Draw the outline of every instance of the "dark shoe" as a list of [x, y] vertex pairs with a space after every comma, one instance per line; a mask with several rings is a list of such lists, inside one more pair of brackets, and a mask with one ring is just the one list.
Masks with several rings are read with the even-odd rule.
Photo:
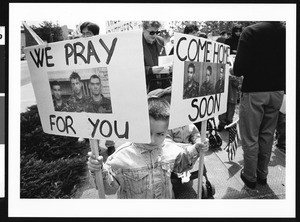
[[107, 155], [109, 156], [115, 152], [115, 147], [113, 146], [111, 146], [107, 148]]
[[255, 189], [256, 187], [256, 182], [252, 182], [246, 179], [242, 173], [242, 170], [240, 176], [245, 185], [251, 189]]
[[266, 179], [262, 179], [259, 177], [257, 177], [257, 183], [261, 185], [266, 185], [267, 183], [267, 177]]

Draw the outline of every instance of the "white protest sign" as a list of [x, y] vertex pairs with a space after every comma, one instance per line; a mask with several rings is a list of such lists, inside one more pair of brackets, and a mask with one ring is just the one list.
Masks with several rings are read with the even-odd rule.
[[187, 35], [179, 33], [175, 33], [174, 58], [171, 105], [169, 129], [186, 125], [191, 123], [203, 121], [226, 112], [227, 108], [228, 83], [229, 71], [228, 59], [229, 53], [229, 46], [203, 38], [201, 38], [191, 35]]
[[147, 96], [145, 81], [142, 42], [142, 31], [132, 31], [131, 32], [115, 33], [71, 40], [25, 48], [25, 51], [43, 129], [45, 133], [94, 139], [101, 139], [126, 140], [144, 143], [150, 142], [150, 133]]
[[140, 21], [108, 21], [106, 24], [106, 33], [110, 33], [126, 31], [137, 30], [142, 30], [142, 22]]

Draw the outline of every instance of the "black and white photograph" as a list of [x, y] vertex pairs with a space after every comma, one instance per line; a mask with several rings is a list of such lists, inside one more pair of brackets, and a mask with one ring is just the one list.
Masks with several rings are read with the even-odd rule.
[[202, 64], [198, 62], [185, 62], [185, 77], [184, 86], [183, 99], [190, 98], [198, 97], [200, 90], [199, 92], [200, 86], [199, 88], [200, 74], [200, 70], [202, 68]]
[[107, 67], [100, 68], [84, 70], [68, 71], [69, 72], [64, 71], [52, 73], [48, 73], [49, 78], [49, 82], [51, 89], [54, 109], [55, 111], [76, 112], [104, 113], [112, 113], [112, 107], [110, 97]]
[[[9, 81], [8, 156], [8, 217], [78, 217], [82, 218], [137, 217], [207, 218], [212, 217], [295, 217], [295, 132], [294, 109], [296, 68], [296, 4], [171, 4], [55, 3], [11, 3], [9, 17]], [[13, 88], [12, 82], [19, 84]]]

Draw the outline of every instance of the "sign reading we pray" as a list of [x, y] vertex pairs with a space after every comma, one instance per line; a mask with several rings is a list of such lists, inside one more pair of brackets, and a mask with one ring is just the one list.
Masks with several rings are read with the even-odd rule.
[[87, 38], [83, 38], [26, 48], [25, 50], [43, 129], [45, 133], [94, 139], [119, 139], [140, 142], [150, 142], [148, 106], [145, 81], [141, 30], [103, 35], [99, 35]]
[[227, 108], [228, 83], [229, 79], [229, 55], [230, 47], [226, 45], [203, 38], [195, 37], [197, 36], [175, 33], [174, 58], [172, 88], [170, 119], [169, 129], [183, 126], [191, 123], [198, 122], [214, 117], [226, 112]]

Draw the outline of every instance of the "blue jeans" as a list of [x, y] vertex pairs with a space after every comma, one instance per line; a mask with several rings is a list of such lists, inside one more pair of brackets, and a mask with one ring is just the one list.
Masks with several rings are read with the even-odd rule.
[[257, 175], [262, 179], [266, 179], [268, 172], [268, 166], [272, 150], [273, 140], [279, 112], [283, 99], [284, 91], [276, 91], [272, 92], [263, 92], [243, 93], [241, 98], [239, 118], [239, 124], [242, 148], [244, 152], [244, 165], [243, 174], [248, 181], [255, 182], [256, 180]]

